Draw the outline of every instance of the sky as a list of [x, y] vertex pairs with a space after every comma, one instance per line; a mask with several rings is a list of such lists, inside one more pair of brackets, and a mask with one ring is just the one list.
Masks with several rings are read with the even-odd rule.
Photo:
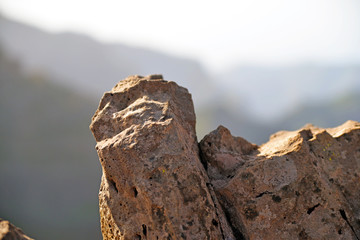
[[193, 58], [199, 60], [210, 70], [219, 71], [240, 65], [267, 65], [271, 66], [286, 65], [301, 63], [360, 63], [360, 0], [354, 0], [239, 0], [235, 1], [189, 0], [176, 1], [162, 0], [137, 0], [131, 1], [111, 0], [0, 0], [0, 12], [7, 17], [34, 25], [48, 31], [55, 32], [70, 31], [84, 33], [102, 42], [117, 42], [133, 46], [145, 47], [178, 56]]

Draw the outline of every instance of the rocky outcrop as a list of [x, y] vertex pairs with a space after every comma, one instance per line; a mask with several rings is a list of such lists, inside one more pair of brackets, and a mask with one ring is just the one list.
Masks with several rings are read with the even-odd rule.
[[218, 212], [210, 191], [207, 185], [209, 180], [199, 158], [199, 151], [195, 131], [195, 116], [191, 96], [185, 88], [180, 87], [174, 82], [164, 81], [161, 75], [152, 75], [147, 77], [135, 76], [130, 77], [120, 82], [109, 92], [105, 93], [94, 116], [90, 127], [97, 142], [96, 148], [99, 156], [103, 171], [99, 196], [100, 205], [101, 228], [104, 239], [222, 239], [226, 234], [231, 236], [231, 230], [221, 225], [226, 223]]
[[8, 221], [0, 218], [0, 240], [31, 240], [33, 239], [27, 236], [26, 236], [20, 228], [18, 228], [12, 224]]
[[227, 215], [235, 234], [241, 239], [360, 239], [360, 180], [359, 176], [360, 164], [360, 123], [349, 121], [339, 127], [332, 129], [322, 129], [309, 125], [297, 131], [291, 132], [281, 132], [274, 134], [266, 144], [258, 147], [241, 138], [233, 137], [227, 129], [221, 126], [216, 130], [204, 137], [200, 144], [201, 151], [208, 175], [216, 193], [217, 198]]
[[101, 228], [104, 239], [324, 239], [360, 239], [360, 123], [350, 121], [337, 128], [323, 129], [308, 125], [298, 131], [290, 132], [281, 132], [274, 134], [266, 144], [258, 146], [238, 137], [233, 137], [228, 129], [221, 126], [209, 134], [198, 144], [195, 132], [195, 116], [191, 96], [185, 89], [172, 82], [164, 81], [161, 75], [153, 75], [146, 77], [132, 76], [120, 82], [109, 92], [105, 93], [94, 116], [90, 127], [97, 142], [96, 147], [103, 171], [99, 196]]

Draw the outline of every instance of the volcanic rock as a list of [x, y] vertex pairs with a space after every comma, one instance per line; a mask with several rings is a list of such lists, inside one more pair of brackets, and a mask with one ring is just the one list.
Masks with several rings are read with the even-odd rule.
[[231, 231], [227, 225], [222, 211], [216, 208], [216, 200], [212, 199], [211, 191], [207, 186], [209, 179], [199, 157], [199, 152], [195, 129], [195, 115], [191, 96], [185, 88], [180, 87], [174, 82], [164, 81], [161, 75], [151, 75], [147, 77], [132, 76], [120, 82], [109, 92], [105, 93], [94, 116], [90, 127], [97, 142], [96, 147], [102, 167], [103, 173], [99, 196], [101, 228], [104, 239], [221, 239], [226, 238], [233, 239]]
[[229, 130], [221, 126], [209, 134], [198, 144], [195, 132], [195, 115], [191, 96], [187, 90], [170, 81], [164, 81], [161, 75], [144, 76], [132, 76], [120, 82], [109, 92], [105, 93], [93, 118], [90, 127], [97, 142], [96, 146], [103, 172], [99, 196], [101, 228], [104, 239], [224, 239], [228, 240], [237, 239], [265, 240], [282, 239], [360, 239], [360, 122], [350, 121], [336, 128], [324, 129], [309, 125], [292, 132], [282, 131], [271, 136], [269, 142], [259, 146], [255, 145], [240, 137], [233, 137]]
[[8, 221], [0, 218], [0, 240], [31, 240], [33, 239], [27, 236], [26, 236], [20, 228], [18, 228], [12, 224]]
[[241, 138], [233, 137], [227, 129], [221, 126], [216, 130], [204, 137], [200, 144], [203, 160], [218, 200], [228, 216], [229, 221], [236, 237], [247, 239], [360, 239], [360, 180], [359, 176], [360, 164], [360, 123], [349, 121], [339, 127], [330, 129], [323, 129], [308, 125], [297, 131], [289, 132], [283, 131], [272, 135], [268, 143], [258, 147]]

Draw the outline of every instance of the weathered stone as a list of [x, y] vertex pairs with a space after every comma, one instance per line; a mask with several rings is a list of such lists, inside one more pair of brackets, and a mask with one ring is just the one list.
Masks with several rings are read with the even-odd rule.
[[133, 76], [121, 81], [109, 92], [105, 93], [93, 118], [91, 128], [97, 142], [96, 148], [102, 165], [103, 173], [99, 196], [100, 204], [101, 227], [104, 239], [305, 239], [360, 239], [360, 124], [351, 120], [336, 128], [323, 129], [308, 125], [297, 131], [290, 132], [284, 131], [272, 135], [268, 143], [258, 146], [240, 137], [233, 137], [228, 129], [221, 126], [206, 136], [198, 145], [195, 133], [195, 116], [190, 94], [183, 88], [178, 86], [173, 82], [164, 81], [161, 75], [152, 75], [147, 77]]
[[199, 158], [199, 153], [195, 130], [195, 116], [191, 96], [185, 88], [179, 87], [176, 83], [163, 80], [161, 75], [153, 75], [148, 77], [132, 76], [120, 82], [109, 92], [105, 93], [94, 116], [90, 127], [97, 142], [96, 147], [102, 167], [103, 173], [99, 195], [100, 207], [101, 228], [104, 239], [234, 239], [221, 209], [217, 209], [215, 195], [207, 185], [209, 180], [205, 170]]
[[274, 134], [267, 143], [259, 147], [252, 144], [243, 139], [232, 137], [227, 129], [221, 127], [204, 137], [200, 144], [202, 158], [217, 197], [226, 214], [235, 236], [239, 239], [359, 239], [360, 235], [360, 130], [360, 123], [349, 121], [341, 126], [331, 129], [323, 129], [308, 125], [298, 131], [290, 132], [285, 131]]
[[8, 221], [0, 218], [0, 240], [31, 240], [33, 239], [25, 235], [21, 229], [15, 226]]

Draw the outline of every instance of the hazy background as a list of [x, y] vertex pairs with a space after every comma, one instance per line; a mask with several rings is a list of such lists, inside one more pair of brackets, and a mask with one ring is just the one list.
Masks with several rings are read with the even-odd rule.
[[189, 89], [193, 96], [197, 117], [198, 140], [222, 123], [235, 134], [258, 144], [266, 142], [270, 134], [282, 129], [293, 130], [310, 123], [324, 127], [333, 127], [350, 119], [360, 121], [360, 2], [356, 0], [302, 0], [288, 1], [282, 0], [221, 1], [189, 1], [174, 2], [162, 0], [147, 1], [83, 0], [0, 0], [0, 217], [8, 219], [36, 239], [101, 239], [97, 197], [100, 181], [101, 170], [94, 147], [95, 143], [88, 126], [102, 94], [128, 75], [162, 73], [167, 80], [172, 80]]

